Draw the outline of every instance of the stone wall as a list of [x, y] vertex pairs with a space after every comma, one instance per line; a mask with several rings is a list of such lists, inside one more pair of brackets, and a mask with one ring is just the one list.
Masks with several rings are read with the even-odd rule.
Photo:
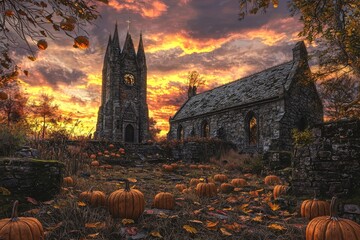
[[295, 194], [299, 195], [312, 195], [315, 189], [321, 196], [329, 198], [334, 195], [342, 196], [348, 198], [360, 196], [360, 120], [356, 121], [343, 121], [326, 123], [315, 127], [312, 131], [315, 138], [314, 142], [306, 146], [297, 149], [293, 160], [294, 168], [292, 176], [292, 184]]
[[224, 141], [217, 139], [199, 139], [196, 141], [190, 141], [192, 140], [180, 142], [176, 141], [170, 141], [170, 145], [172, 142], [176, 142], [176, 144], [167, 147], [163, 146], [164, 150], [169, 149], [170, 154], [175, 161], [181, 160], [187, 162], [209, 162], [211, 157], [220, 157], [220, 155], [230, 150], [231, 149], [235, 149], [236, 147], [235, 145], [229, 142]]
[[6, 188], [12, 193], [9, 195], [0, 195], [0, 205], [7, 203], [11, 200], [25, 201], [25, 197], [31, 197], [37, 200], [44, 201], [52, 199], [60, 190], [61, 183], [63, 178], [64, 164], [57, 161], [51, 160], [47, 161], [23, 158], [0, 158], [0, 187]]
[[[170, 139], [177, 139], [176, 133], [180, 123], [184, 130], [184, 139], [194, 136], [197, 137], [201, 136], [201, 130], [202, 124], [205, 120], [209, 123], [210, 133], [210, 137], [218, 137], [219, 130], [222, 129], [223, 133], [223, 139], [234, 143], [239, 151], [246, 152], [263, 152], [269, 150], [273, 140], [280, 138], [280, 126], [279, 121], [284, 113], [284, 101], [277, 99], [271, 102], [267, 102], [260, 104], [237, 108], [213, 114], [211, 113], [207, 115], [199, 117], [195, 119], [191, 119], [179, 122], [175, 122], [171, 124]], [[258, 128], [258, 141], [257, 145], [249, 145], [248, 141], [247, 118], [250, 113], [254, 113], [257, 120]]]

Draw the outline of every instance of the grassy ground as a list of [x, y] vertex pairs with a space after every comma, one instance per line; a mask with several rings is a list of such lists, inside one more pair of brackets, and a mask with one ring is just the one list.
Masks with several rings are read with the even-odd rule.
[[[304, 235], [307, 220], [298, 217], [298, 208], [296, 199], [289, 198], [282, 201], [275, 201], [272, 197], [272, 187], [263, 184], [263, 178], [255, 175], [247, 178], [248, 186], [241, 188], [235, 188], [232, 192], [227, 194], [219, 192], [217, 196], [212, 198], [199, 198], [194, 192], [182, 193], [175, 188], [176, 183], [183, 183], [189, 186], [189, 179], [194, 178], [212, 177], [218, 173], [225, 173], [230, 179], [245, 177], [237, 170], [227, 170], [222, 167], [212, 164], [210, 169], [193, 169], [187, 164], [171, 172], [164, 172], [161, 164], [144, 164], [131, 167], [114, 166], [113, 169], [88, 168], [76, 176], [72, 176], [75, 180], [75, 185], [71, 187], [64, 187], [61, 193], [52, 201], [40, 203], [22, 215], [36, 217], [41, 221], [46, 231], [46, 239], [142, 239], [226, 239], [269, 240], [282, 239], [290, 240], [305, 239]], [[81, 192], [86, 191], [91, 187], [104, 192], [108, 195], [117, 189], [124, 188], [124, 183], [116, 180], [120, 178], [130, 178], [134, 181], [130, 185], [144, 193], [146, 204], [144, 214], [134, 223], [112, 218], [105, 207], [93, 208], [79, 201], [78, 197]], [[160, 211], [152, 208], [154, 195], [162, 191], [173, 192], [176, 202], [175, 209]]]

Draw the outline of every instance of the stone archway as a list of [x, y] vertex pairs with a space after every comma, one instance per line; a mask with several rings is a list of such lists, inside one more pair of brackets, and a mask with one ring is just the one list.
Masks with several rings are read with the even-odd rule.
[[125, 142], [132, 143], [136, 142], [135, 141], [135, 131], [134, 127], [130, 124], [128, 124], [125, 129]]

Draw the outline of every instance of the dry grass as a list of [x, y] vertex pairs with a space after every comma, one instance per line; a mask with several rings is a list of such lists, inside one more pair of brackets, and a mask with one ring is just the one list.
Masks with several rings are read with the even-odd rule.
[[[25, 215], [37, 217], [43, 224], [46, 230], [46, 239], [128, 239], [132, 239], [131, 236], [126, 235], [126, 231], [132, 228], [136, 228], [138, 232], [144, 234], [145, 239], [157, 239], [150, 233], [159, 232], [164, 239], [244, 239], [251, 240], [259, 239], [297, 240], [304, 239], [304, 227], [307, 221], [290, 214], [297, 212], [295, 206], [282, 206], [281, 210], [272, 211], [266, 202], [274, 202], [271, 198], [271, 187], [263, 185], [261, 178], [255, 175], [248, 181], [250, 185], [229, 194], [219, 193], [217, 197], [210, 199], [199, 198], [195, 193], [184, 194], [175, 189], [175, 183], [184, 183], [188, 185], [191, 178], [196, 177], [209, 177], [221, 172], [229, 175], [229, 180], [236, 177], [243, 177], [239, 171], [229, 171], [214, 164], [211, 170], [190, 169], [188, 165], [183, 168], [170, 173], [162, 172], [160, 164], [149, 164], [143, 163], [141, 167], [128, 167], [116, 166], [112, 169], [107, 171], [91, 168], [87, 170], [89, 175], [75, 176], [76, 185], [70, 188], [66, 188], [63, 193], [57, 196], [52, 204], [37, 206], [38, 210], [32, 213], [26, 213]], [[151, 209], [153, 199], [157, 192], [166, 191], [174, 193], [176, 200], [176, 208], [171, 211], [166, 211], [162, 214], [144, 214], [136, 223], [128, 225], [122, 224], [121, 219], [112, 219], [105, 207], [99, 208], [94, 208], [78, 205], [78, 196], [80, 192], [86, 191], [93, 185], [95, 189], [103, 191], [108, 195], [113, 191], [124, 187], [123, 183], [116, 180], [120, 178], [135, 178], [138, 182], [131, 184], [144, 193], [146, 201], [146, 209]], [[285, 228], [284, 230], [271, 230], [267, 226], [272, 223], [277, 223]], [[198, 232], [194, 234], [187, 232], [182, 226], [189, 225], [195, 228]], [[97, 228], [84, 227], [86, 223], [96, 223]], [[262, 189], [259, 196], [253, 196], [251, 191]], [[209, 221], [218, 224], [213, 228], [206, 227]], [[232, 236], [225, 236], [221, 228], [226, 229]], [[231, 229], [230, 225], [238, 223], [238, 228]], [[260, 216], [261, 222], [253, 221]], [[249, 204], [244, 211], [243, 204]]]

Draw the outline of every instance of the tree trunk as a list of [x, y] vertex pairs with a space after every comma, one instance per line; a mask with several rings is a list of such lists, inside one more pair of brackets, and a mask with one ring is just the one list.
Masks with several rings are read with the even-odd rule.
[[42, 135], [42, 139], [44, 139], [45, 135], [45, 129], [46, 117], [44, 114], [43, 119], [43, 128]]

